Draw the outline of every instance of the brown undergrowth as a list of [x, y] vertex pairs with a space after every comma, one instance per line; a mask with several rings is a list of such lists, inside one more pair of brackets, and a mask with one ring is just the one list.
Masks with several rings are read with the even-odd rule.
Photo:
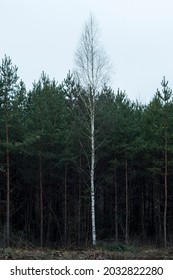
[[60, 249], [38, 248], [30, 248], [25, 249], [23, 248], [16, 248], [0, 249], [0, 258], [5, 260], [9, 259], [14, 260], [173, 260], [173, 246], [165, 250], [163, 249], [150, 248], [150, 247], [143, 248], [137, 247], [139, 248], [132, 248], [128, 250], [109, 250], [101, 248], [74, 249]]

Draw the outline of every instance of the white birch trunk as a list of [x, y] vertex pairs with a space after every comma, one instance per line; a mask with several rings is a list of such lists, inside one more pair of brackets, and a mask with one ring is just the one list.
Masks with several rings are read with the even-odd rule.
[[90, 126], [89, 136], [91, 139], [91, 154], [90, 171], [91, 193], [91, 210], [92, 232], [92, 241], [93, 245], [96, 245], [96, 236], [95, 213], [95, 187], [94, 183], [95, 161], [95, 105], [96, 95], [109, 78], [108, 73], [110, 69], [110, 65], [108, 59], [99, 42], [99, 32], [98, 27], [95, 20], [93, 16], [91, 15], [88, 22], [85, 24], [82, 36], [81, 37], [80, 43], [76, 53], [76, 61], [77, 67], [76, 72], [78, 80], [82, 83], [86, 91], [88, 91], [88, 98], [87, 102], [84, 97], [82, 99], [86, 108], [87, 113], [89, 114], [91, 128]]
[[95, 162], [95, 139], [94, 134], [95, 130], [94, 121], [94, 112], [92, 112], [91, 117], [91, 176], [90, 174], [91, 182], [91, 209], [92, 227], [92, 244], [95, 245], [96, 245], [96, 233], [95, 216], [95, 191], [94, 180]]

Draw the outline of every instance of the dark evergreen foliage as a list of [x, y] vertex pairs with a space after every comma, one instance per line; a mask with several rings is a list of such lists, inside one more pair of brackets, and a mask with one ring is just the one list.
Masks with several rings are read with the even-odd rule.
[[[86, 96], [86, 91], [74, 82], [73, 75], [69, 72], [65, 80], [60, 84], [50, 80], [46, 74], [42, 73], [40, 80], [34, 84], [31, 91], [27, 92], [23, 82], [17, 83], [17, 68], [12, 68], [16, 78], [8, 92], [4, 90], [9, 81], [3, 78], [3, 71], [0, 77], [0, 235], [0, 246], [6, 246], [6, 213], [7, 209], [6, 182], [7, 169], [6, 158], [7, 144], [10, 160], [10, 245], [36, 244], [41, 246], [62, 245], [76, 245], [87, 244], [91, 242], [90, 183], [89, 172], [90, 165], [88, 157], [90, 153], [90, 141], [87, 131], [88, 115], [83, 101]], [[162, 82], [163, 92], [157, 91], [150, 103], [146, 106], [129, 100], [125, 92], [119, 91], [115, 92], [106, 85], [98, 95], [96, 99], [96, 118], [95, 122], [96, 140], [96, 167], [95, 171], [96, 193], [96, 224], [98, 240], [104, 240], [145, 242], [149, 241], [156, 245], [164, 245], [173, 243], [173, 191], [172, 187], [173, 165], [173, 109], [172, 92], [168, 87], [165, 77]], [[9, 143], [6, 143], [5, 127], [6, 119], [5, 109], [8, 113]], [[12, 63], [6, 56], [3, 62]], [[165, 201], [165, 190], [168, 198]]]

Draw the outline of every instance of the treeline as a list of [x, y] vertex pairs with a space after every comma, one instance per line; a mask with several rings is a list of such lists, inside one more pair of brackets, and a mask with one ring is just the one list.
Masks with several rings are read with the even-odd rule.
[[[31, 91], [27, 92], [24, 82], [18, 80], [17, 67], [13, 65], [10, 58], [5, 56], [0, 67], [0, 246], [31, 244], [44, 246], [59, 245], [74, 245], [89, 244], [91, 240], [90, 158], [91, 151], [88, 130], [90, 122], [85, 104], [86, 92], [74, 79], [70, 71], [62, 83], [58, 83], [42, 73], [40, 80], [34, 83]], [[160, 90], [153, 94], [153, 99], [148, 105], [144, 105], [130, 101], [126, 93], [119, 90], [115, 93], [110, 87], [105, 85], [95, 99], [95, 153], [96, 157], [95, 174], [96, 230], [98, 240], [105, 240], [145, 242], [149, 241], [156, 245], [168, 245], [173, 243], [173, 110], [172, 91], [168, 88], [168, 84], [164, 77]]]

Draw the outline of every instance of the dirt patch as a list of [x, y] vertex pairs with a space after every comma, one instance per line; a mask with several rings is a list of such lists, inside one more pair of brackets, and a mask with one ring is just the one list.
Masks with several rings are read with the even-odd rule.
[[141, 260], [173, 260], [173, 247], [166, 250], [149, 248], [145, 249], [139, 248], [133, 252], [122, 252], [102, 250], [100, 249], [96, 250], [92, 249], [72, 250], [63, 250], [41, 249], [40, 248], [34, 249], [24, 249], [10, 248], [5, 250], [1, 249], [0, 252], [0, 259], [25, 260], [134, 260], [132, 259]]

